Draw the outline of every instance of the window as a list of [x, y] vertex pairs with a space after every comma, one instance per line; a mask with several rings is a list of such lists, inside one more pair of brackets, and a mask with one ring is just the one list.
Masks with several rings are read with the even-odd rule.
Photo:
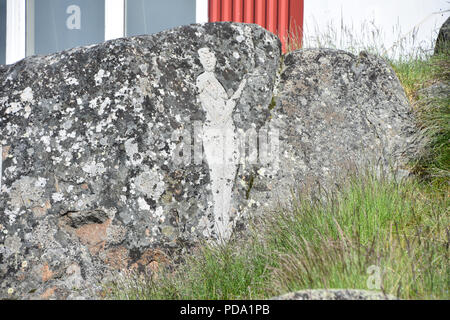
[[208, 22], [208, 0], [44, 0], [0, 0], [0, 63], [14, 63], [30, 55], [39, 54], [43, 55], [60, 51], [79, 46], [94, 44], [124, 36], [154, 33], [174, 27], [197, 22]]
[[196, 0], [127, 0], [126, 9], [126, 35], [129, 36], [155, 33], [178, 26], [191, 24], [196, 22]]
[[0, 0], [0, 64], [5, 64], [6, 58], [6, 0]]
[[36, 54], [47, 54], [79, 46], [88, 45], [103, 42], [105, 33], [105, 0], [35, 0], [27, 2], [27, 55]]

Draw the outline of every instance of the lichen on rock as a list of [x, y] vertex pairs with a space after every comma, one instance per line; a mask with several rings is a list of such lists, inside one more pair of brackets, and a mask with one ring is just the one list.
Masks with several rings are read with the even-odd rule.
[[[217, 60], [213, 73], [226, 94], [241, 91], [230, 116], [234, 127], [245, 131], [252, 126], [261, 127], [266, 120], [280, 54], [280, 42], [274, 35], [255, 25], [213, 23], [180, 27], [157, 34], [119, 39], [92, 46], [76, 48], [46, 56], [31, 56], [12, 65], [0, 66], [0, 144], [3, 150], [0, 198], [0, 297], [10, 297], [7, 289], [12, 288], [16, 297], [74, 298], [74, 283], [81, 297], [90, 297], [90, 290], [105, 278], [108, 271], [117, 268], [128, 269], [137, 264], [153, 262], [140, 257], [149, 250], [161, 250], [168, 255], [182, 243], [195, 243], [201, 239], [218, 237], [214, 211], [219, 204], [214, 199], [210, 165], [207, 160], [196, 163], [179, 162], [179, 142], [186, 130], [190, 132], [195, 121], [204, 123], [207, 115], [199, 100], [197, 78], [205, 72], [198, 53], [199, 49], [209, 47]], [[240, 207], [245, 200], [245, 187], [233, 182], [251, 174], [253, 167], [236, 169], [227, 184], [231, 190], [226, 202], [231, 214], [225, 224], [233, 225], [241, 212]], [[21, 266], [21, 260], [27, 260], [26, 271]], [[239, 83], [244, 77], [247, 83], [239, 88]]]

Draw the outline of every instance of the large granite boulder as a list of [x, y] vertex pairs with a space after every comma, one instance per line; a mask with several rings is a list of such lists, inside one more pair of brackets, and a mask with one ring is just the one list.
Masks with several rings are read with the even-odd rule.
[[100, 284], [117, 270], [152, 271], [177, 256], [179, 252], [203, 239], [226, 241], [234, 231], [246, 228], [246, 219], [289, 197], [290, 188], [332, 184], [334, 177], [350, 166], [362, 167], [371, 163], [402, 166], [415, 149], [413, 120], [405, 94], [393, 71], [382, 59], [365, 54], [358, 56], [335, 50], [300, 50], [280, 58], [280, 42], [274, 35], [255, 25], [228, 23], [214, 23], [181, 27], [154, 35], [119, 39], [94, 46], [78, 48], [51, 55], [29, 57], [13, 65], [0, 67], [0, 298], [89, 298], [95, 296]]
[[[32, 56], [12, 65], [0, 67], [0, 139], [2, 172], [0, 188], [0, 297], [39, 298], [65, 298], [90, 297], [99, 280], [104, 279], [108, 270], [144, 270], [164, 261], [173, 250], [194, 244], [199, 238], [227, 238], [247, 199], [248, 183], [253, 168], [240, 166], [233, 160], [225, 167], [220, 167], [220, 159], [226, 157], [236, 158], [237, 145], [233, 135], [235, 131], [245, 131], [263, 126], [270, 114], [269, 107], [280, 59], [280, 42], [274, 35], [255, 25], [216, 23], [186, 26], [157, 34], [120, 39], [93, 46], [77, 48], [46, 56]], [[203, 149], [207, 161], [202, 161], [202, 144], [197, 141], [203, 129], [208, 134]], [[223, 141], [214, 135], [220, 129], [230, 133], [231, 140]], [[214, 148], [220, 143], [227, 145], [225, 154]]]
[[330, 49], [306, 49], [293, 52], [285, 55], [279, 82], [276, 88], [272, 118], [270, 126], [279, 131], [279, 166], [273, 170], [266, 168], [259, 169], [259, 175], [254, 179], [251, 200], [265, 207], [272, 207], [280, 201], [285, 203], [297, 189], [314, 192], [320, 188], [328, 189], [338, 187], [342, 177], [347, 174], [365, 170], [369, 167], [373, 170], [393, 169], [400, 178], [409, 174], [407, 163], [418, 151], [416, 129], [411, 108], [403, 89], [393, 70], [383, 59], [363, 52], [358, 56], [342, 51]]

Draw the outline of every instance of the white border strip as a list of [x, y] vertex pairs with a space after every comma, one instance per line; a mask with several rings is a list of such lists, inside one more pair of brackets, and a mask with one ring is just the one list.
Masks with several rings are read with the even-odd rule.
[[196, 23], [205, 23], [209, 21], [208, 12], [208, 0], [196, 0]]
[[105, 41], [113, 39], [120, 38], [125, 36], [125, 0], [105, 0]]
[[16, 62], [26, 57], [26, 0], [7, 0], [6, 35], [6, 64], [11, 64]]

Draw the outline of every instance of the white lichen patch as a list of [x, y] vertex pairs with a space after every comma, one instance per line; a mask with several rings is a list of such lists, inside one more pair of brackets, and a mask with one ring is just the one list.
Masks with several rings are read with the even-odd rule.
[[31, 113], [31, 108], [28, 104], [26, 107], [25, 105], [24, 112], [25, 110], [24, 118], [27, 119], [28, 119]]
[[33, 92], [31, 88], [29, 87], [28, 87], [24, 89], [20, 96], [22, 102], [32, 102], [33, 100]]
[[101, 85], [104, 77], [108, 77], [110, 76], [110, 72], [108, 71], [104, 72], [106, 71], [102, 69], [100, 69], [94, 77], [94, 78], [96, 85]]
[[159, 200], [160, 196], [164, 193], [165, 189], [165, 184], [163, 180], [163, 176], [155, 170], [149, 170], [142, 173], [135, 178], [133, 184], [136, 190], [142, 194], [146, 195], [147, 197], [156, 201]]
[[39, 177], [35, 183], [35, 186], [38, 188], [44, 188], [46, 184], [47, 180], [47, 179], [40, 177]]
[[43, 193], [44, 189], [39, 186], [39, 179], [34, 178], [25, 176], [20, 179], [15, 181], [11, 186], [10, 194], [11, 198], [10, 203], [12, 208], [19, 209], [23, 206], [30, 208], [37, 205], [40, 205], [45, 202], [42, 198]]
[[160, 223], [164, 223], [165, 221], [164, 211], [162, 206], [160, 206], [156, 208], [154, 215], [158, 220]]
[[238, 35], [236, 38], [236, 40], [240, 43], [245, 40], [245, 37], [241, 35]]
[[53, 201], [55, 202], [59, 202], [63, 200], [64, 198], [63, 194], [61, 193], [53, 193], [52, 196]]
[[100, 108], [98, 112], [99, 115], [102, 115], [104, 112], [105, 108], [109, 106], [111, 102], [110, 98], [108, 97], [106, 97], [104, 101], [100, 104]]
[[13, 210], [5, 209], [4, 213], [8, 220], [9, 225], [13, 225], [20, 213], [20, 208], [16, 208]]
[[89, 102], [89, 107], [93, 109], [96, 109], [97, 107], [97, 102], [99, 98], [100, 97], [97, 97], [95, 98], [90, 101]]
[[94, 161], [87, 163], [82, 166], [82, 170], [87, 173], [93, 176], [102, 174], [106, 172], [106, 168], [104, 167], [103, 163], [97, 163]]
[[134, 139], [128, 139], [124, 144], [126, 153], [128, 157], [128, 161], [133, 165], [139, 165], [141, 164], [143, 160], [143, 156], [139, 154], [138, 145], [137, 143], [134, 143]]
[[79, 83], [77, 79], [72, 77], [70, 77], [66, 79], [66, 83], [69, 85], [79, 85]]
[[5, 113], [8, 114], [14, 114], [21, 110], [22, 106], [20, 103], [15, 102], [11, 102], [9, 107], [6, 109]]
[[149, 211], [151, 209], [149, 205], [147, 203], [144, 198], [138, 198], [137, 202], [138, 202], [139, 209], [142, 211]]

